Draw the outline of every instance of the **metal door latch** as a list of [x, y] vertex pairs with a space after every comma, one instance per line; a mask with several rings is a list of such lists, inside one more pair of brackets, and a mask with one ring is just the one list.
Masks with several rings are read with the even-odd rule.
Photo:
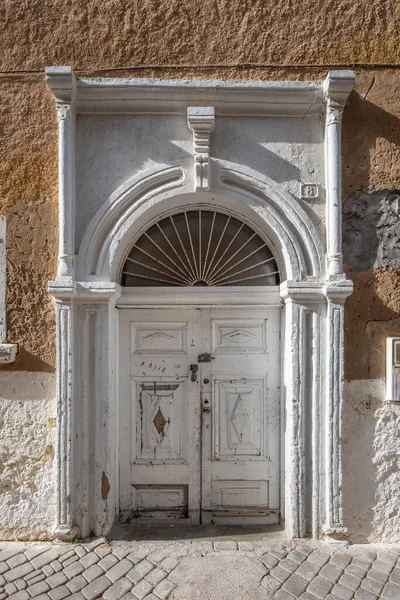
[[191, 380], [192, 382], [196, 382], [197, 380], [198, 364], [191, 364], [190, 366], [191, 376]]
[[213, 356], [209, 353], [203, 353], [198, 355], [198, 362], [201, 363], [208, 363], [216, 357]]

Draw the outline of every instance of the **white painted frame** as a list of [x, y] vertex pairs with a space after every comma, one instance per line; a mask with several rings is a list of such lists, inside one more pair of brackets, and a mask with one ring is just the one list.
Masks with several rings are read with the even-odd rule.
[[6, 271], [6, 218], [0, 215], [0, 364], [8, 364], [15, 361], [18, 350], [18, 344], [14, 344], [6, 343], [7, 337], [7, 329], [6, 292], [7, 288]]
[[[66, 540], [76, 535], [107, 535], [116, 517], [118, 506], [117, 450], [117, 304], [131, 302], [117, 282], [124, 259], [132, 243], [149, 221], [164, 213], [188, 205], [225, 206], [252, 224], [269, 242], [281, 273], [280, 295], [285, 305], [283, 336], [285, 436], [285, 462], [283, 473], [285, 496], [284, 522], [289, 536], [344, 535], [341, 488], [341, 432], [343, 385], [343, 305], [353, 286], [343, 275], [341, 243], [341, 116], [356, 76], [350, 71], [331, 71], [324, 83], [179, 81], [112, 79], [76, 80], [70, 67], [54, 67], [46, 70], [47, 82], [56, 99], [59, 122], [59, 197], [60, 233], [59, 266], [56, 281], [49, 283], [49, 291], [57, 300], [58, 440], [57, 451], [58, 470], [56, 535]], [[208, 156], [207, 181], [199, 192], [194, 159], [191, 173], [178, 163], [138, 174], [115, 191], [101, 206], [86, 230], [79, 251], [75, 256], [75, 121], [77, 113], [121, 113], [187, 114], [189, 107], [214, 106], [215, 116], [304, 116], [313, 120], [326, 117], [325, 138], [327, 242], [322, 238], [297, 200], [271, 179], [247, 167]], [[193, 300], [193, 290], [180, 294], [181, 299]]]

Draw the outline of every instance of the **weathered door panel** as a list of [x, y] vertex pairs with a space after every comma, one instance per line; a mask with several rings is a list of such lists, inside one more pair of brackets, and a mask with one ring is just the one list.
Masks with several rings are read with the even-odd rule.
[[154, 309], [121, 309], [120, 330], [121, 387], [120, 391], [121, 453], [120, 485], [121, 491], [121, 519], [143, 518], [164, 519], [188, 518], [191, 522], [250, 523], [279, 523], [279, 420], [280, 389], [279, 334], [280, 308], [252, 308], [250, 318], [248, 308]]
[[[199, 335], [198, 314], [196, 310], [152, 310], [135, 309], [121, 311], [120, 329], [122, 338], [129, 338], [128, 345], [121, 340], [121, 349], [128, 351], [129, 363], [121, 377], [121, 414], [122, 432], [125, 428], [131, 431], [125, 437], [124, 443], [129, 445], [129, 469], [121, 465], [120, 477], [121, 495], [121, 519], [126, 521], [135, 518], [189, 518], [196, 522], [199, 518], [199, 459], [197, 437], [199, 433], [199, 407], [195, 406], [199, 393], [199, 384], [190, 379], [190, 364], [196, 361], [199, 350]], [[197, 449], [194, 453], [188, 445], [189, 438]], [[123, 425], [129, 422], [129, 428]]]
[[279, 430], [280, 401], [279, 376], [279, 333], [280, 311], [274, 308], [252, 309], [250, 319], [248, 309], [209, 309], [207, 318], [203, 314], [203, 344], [209, 343], [212, 359], [210, 363], [202, 366], [202, 393], [209, 398], [208, 410], [203, 415], [203, 439], [207, 447], [203, 447], [202, 480], [203, 484], [202, 495], [203, 522], [224, 522], [279, 523]]

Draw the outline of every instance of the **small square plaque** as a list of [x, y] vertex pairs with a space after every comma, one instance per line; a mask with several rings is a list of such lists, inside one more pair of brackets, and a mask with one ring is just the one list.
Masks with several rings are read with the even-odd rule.
[[315, 199], [319, 197], [319, 188], [318, 184], [302, 183], [301, 186], [301, 198], [305, 200], [310, 200]]

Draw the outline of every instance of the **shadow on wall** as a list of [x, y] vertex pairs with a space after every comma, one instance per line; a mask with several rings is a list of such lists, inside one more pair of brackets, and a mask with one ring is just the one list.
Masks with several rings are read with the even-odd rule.
[[[365, 99], [354, 90], [350, 95], [348, 104], [344, 112], [343, 123], [343, 140], [342, 144], [343, 160], [343, 189], [344, 197], [347, 197], [373, 180], [374, 175], [383, 175], [386, 181], [392, 179], [392, 170], [396, 161], [396, 149], [400, 148], [400, 120], [397, 116], [386, 111], [378, 105]], [[398, 93], [394, 86], [388, 91], [384, 88], [382, 82], [377, 80], [382, 98], [386, 101], [385, 93]], [[377, 142], [380, 138], [392, 144], [392, 148], [380, 148]], [[375, 151], [372, 164], [371, 154]]]

